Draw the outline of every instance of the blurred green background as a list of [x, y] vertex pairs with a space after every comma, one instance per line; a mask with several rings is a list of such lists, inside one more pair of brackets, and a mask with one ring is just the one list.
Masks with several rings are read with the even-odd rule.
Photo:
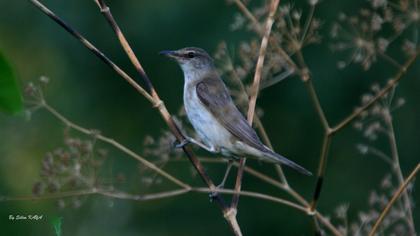
[[[26, 1], [10, 1], [0, 0], [0, 50], [12, 65], [21, 87], [43, 75], [52, 79], [45, 92], [48, 102], [71, 120], [85, 127], [99, 129], [104, 134], [142, 154], [143, 138], [149, 134], [156, 137], [166, 128], [159, 115], [144, 98], [72, 37]], [[217, 205], [210, 202], [206, 194], [188, 194], [167, 199], [145, 202], [109, 199], [99, 196], [85, 197], [80, 208], [58, 208], [55, 200], [10, 202], [0, 202], [0, 235], [55, 235], [50, 220], [63, 216], [62, 235], [231, 235]], [[171, 113], [177, 113], [181, 105], [183, 81], [181, 70], [172, 62], [157, 54], [162, 50], [193, 46], [202, 47], [213, 54], [219, 42], [226, 41], [230, 48], [237, 47], [240, 41], [254, 37], [253, 33], [229, 30], [238, 8], [223, 1], [169, 0], [127, 0], [109, 2], [114, 15]], [[361, 95], [375, 82], [382, 84], [396, 72], [381, 61], [366, 73], [356, 64], [344, 70], [336, 70], [336, 63], [340, 56], [329, 51], [327, 34], [338, 11], [355, 12], [365, 1], [335, 1], [325, 0], [318, 7], [315, 15], [323, 20], [323, 44], [311, 46], [304, 51], [323, 107], [330, 122], [335, 125], [359, 104]], [[30, 195], [33, 183], [39, 178], [39, 170], [44, 154], [63, 144], [63, 125], [45, 111], [39, 111], [28, 121], [21, 115], [10, 116], [0, 113], [0, 196]], [[257, 103], [266, 111], [262, 120], [277, 151], [294, 160], [316, 173], [322, 137], [322, 127], [301, 81], [294, 77], [263, 91]], [[333, 138], [319, 210], [330, 216], [338, 205], [348, 202], [350, 219], [356, 219], [358, 212], [368, 209], [367, 199], [371, 191], [379, 188], [380, 181], [390, 168], [373, 156], [363, 156], [354, 148], [357, 143], [366, 142], [360, 133], [349, 127]], [[256, 199], [241, 197], [238, 218], [245, 235], [313, 235], [310, 218], [288, 207]], [[48, 1], [43, 2], [77, 29], [122, 67], [134, 75], [132, 67], [93, 1]], [[406, 98], [407, 104], [395, 113], [394, 122], [403, 173], [407, 174], [419, 161], [420, 148], [419, 63], [416, 63], [398, 86], [397, 95]], [[113, 173], [123, 172], [132, 183], [130, 188], [134, 193], [139, 186], [137, 162], [109, 147], [111, 153], [107, 164]], [[305, 177], [287, 169], [286, 173], [292, 186], [306, 198], [310, 200], [316, 177]], [[244, 180], [244, 189], [286, 197], [282, 192], [247, 175]], [[196, 185], [202, 185], [198, 177], [192, 178], [188, 173], [188, 163], [165, 166], [168, 172]], [[46, 217], [39, 221], [9, 221], [8, 215], [38, 214]], [[249, 160], [248, 164], [270, 175], [275, 176], [272, 166]], [[224, 173], [224, 166], [206, 165], [217, 183]], [[145, 192], [161, 189], [171, 189], [171, 185], [164, 183], [156, 188], [152, 187]], [[414, 216], [420, 229], [420, 211], [414, 210]], [[420, 194], [414, 190], [414, 201], [420, 201]], [[308, 7], [306, 2], [300, 1], [295, 5]], [[382, 143], [381, 149], [388, 151], [387, 143]], [[229, 185], [234, 184], [232, 174]]]

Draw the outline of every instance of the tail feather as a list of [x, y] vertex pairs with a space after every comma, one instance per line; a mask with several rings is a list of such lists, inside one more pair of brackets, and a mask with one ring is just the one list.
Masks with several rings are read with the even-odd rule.
[[274, 162], [277, 163], [286, 165], [305, 175], [310, 176], [312, 175], [312, 173], [296, 163], [268, 149], [267, 152], [265, 152], [267, 158], [268, 158]]

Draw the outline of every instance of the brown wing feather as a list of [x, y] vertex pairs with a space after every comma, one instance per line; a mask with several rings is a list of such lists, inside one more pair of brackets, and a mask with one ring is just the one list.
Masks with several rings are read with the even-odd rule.
[[248, 123], [242, 114], [234, 104], [223, 82], [218, 77], [214, 78], [209, 77], [197, 83], [196, 90], [198, 97], [205, 106], [218, 120], [230, 133], [241, 141], [261, 151], [267, 151], [267, 150], [260, 140], [253, 128]]

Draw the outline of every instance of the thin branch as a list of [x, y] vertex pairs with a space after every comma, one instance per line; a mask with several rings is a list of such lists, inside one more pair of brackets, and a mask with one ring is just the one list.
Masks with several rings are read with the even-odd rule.
[[234, 2], [241, 11], [252, 23], [255, 27], [256, 31], [260, 33], [261, 34], [263, 34], [263, 30], [262, 27], [256, 18], [249, 10], [241, 0], [234, 0]]
[[[254, 116], [254, 123], [260, 134], [263, 140], [264, 144], [268, 146], [270, 149], [274, 150], [274, 149], [269, 138], [265, 129], [259, 117], [258, 116]], [[278, 175], [281, 181], [284, 185], [289, 186], [287, 179], [281, 166], [282, 165], [276, 164], [275, 163], [275, 168]]]
[[175, 196], [185, 194], [191, 191], [190, 189], [180, 189], [149, 194], [140, 195], [138, 194], [132, 194], [124, 192], [112, 190], [108, 190], [99, 188], [91, 188], [93, 189], [80, 190], [61, 192], [57, 193], [38, 196], [32, 195], [27, 196], [9, 197], [0, 197], [0, 202], [5, 201], [3, 202], [12, 201], [35, 201], [55, 199], [72, 197], [81, 196], [92, 195], [96, 194], [114, 198], [119, 199], [131, 200], [140, 201], [145, 201], [161, 199]]
[[[245, 97], [245, 101], [248, 105], [249, 103], [249, 91], [247, 91], [242, 81], [237, 74], [232, 61], [231, 57], [228, 54], [229, 65], [231, 72], [233, 76], [232, 77], [238, 85], [239, 89], [240, 89], [239, 93], [247, 95]], [[256, 128], [257, 128], [261, 138], [262, 138], [264, 144], [268, 146], [270, 149], [274, 150], [270, 140], [266, 131], [263, 124], [258, 116], [254, 116], [254, 121], [253, 121]], [[276, 172], [278, 173], [280, 179], [284, 184], [288, 185], [288, 183], [287, 178], [286, 178], [281, 166], [279, 165], [275, 165]], [[262, 90], [261, 88], [260, 91]]]
[[402, 69], [398, 71], [394, 78], [390, 80], [386, 86], [371, 99], [365, 104], [361, 107], [356, 109], [354, 112], [349, 115], [341, 122], [333, 128], [327, 128], [325, 132], [324, 140], [318, 169], [318, 175], [313, 197], [311, 205], [311, 210], [315, 210], [317, 205], [322, 188], [323, 178], [326, 168], [328, 151], [330, 142], [333, 135], [348, 125], [364, 111], [372, 106], [376, 102], [385, 96], [389, 91], [395, 87], [411, 65], [414, 63], [417, 57], [420, 53], [420, 49], [415, 54], [408, 59], [402, 67]]
[[[151, 81], [147, 75], [144, 70], [132, 49], [110, 11], [110, 9], [103, 0], [95, 0], [97, 3], [102, 13], [119, 39], [121, 45], [124, 50], [135, 68], [139, 74], [143, 79], [147, 85], [151, 93], [153, 98], [157, 101], [162, 101], [154, 88]], [[208, 185], [210, 189], [215, 189], [215, 186], [202, 165], [194, 154], [191, 149], [187, 147], [183, 147], [184, 151], [200, 175], [204, 182]], [[166, 107], [162, 102], [158, 108], [159, 112], [177, 139], [181, 142], [186, 139], [180, 131], [170, 114]], [[221, 197], [216, 195], [214, 198], [223, 212], [224, 215], [229, 224], [231, 229], [235, 235], [242, 235], [241, 230], [237, 222], [236, 217], [232, 218], [229, 210], [224, 201]]]
[[69, 127], [82, 133], [88, 135], [95, 136], [95, 138], [111, 145], [123, 152], [132, 157], [147, 167], [181, 187], [185, 189], [191, 188], [190, 186], [182, 181], [171, 175], [155, 165], [118, 142], [112, 139], [97, 133], [96, 131], [87, 129], [76, 124], [69, 120], [65, 117], [44, 101], [43, 100], [42, 106], [51, 114], [59, 120], [68, 127]]
[[343, 236], [343, 234], [333, 225], [331, 223], [329, 219], [323, 216], [317, 211], [316, 210], [315, 215], [320, 222], [330, 230], [333, 235], [338, 236]]
[[306, 20], [304, 27], [304, 28], [300, 41], [300, 45], [304, 45], [304, 42], [306, 38], [306, 36], [312, 23], [313, 18], [316, 6], [316, 4], [310, 4], [311, 6], [310, 10], [309, 15]]
[[[206, 188], [193, 187], [189, 189], [180, 189], [148, 194], [135, 194], [114, 190], [113, 189], [97, 188], [82, 190], [69, 191], [52, 194], [37, 196], [33, 195], [13, 197], [4, 196], [0, 196], [0, 202], [15, 201], [36, 201], [47, 200], [71, 197], [92, 195], [96, 194], [117, 199], [121, 199], [139, 201], [146, 201], [162, 199], [186, 194], [191, 192], [206, 193], [212, 193], [215, 191], [226, 194], [236, 194], [237, 192], [232, 189], [220, 189], [214, 190]], [[258, 192], [246, 191], [242, 191], [238, 193], [243, 196], [269, 201], [277, 203], [294, 208], [307, 214], [307, 208], [287, 200]], [[329, 221], [318, 212], [315, 212], [316, 216], [320, 221], [323, 224], [336, 236], [340, 236], [339, 232], [335, 228]]]
[[331, 135], [327, 134], [325, 134], [323, 141], [320, 158], [319, 163], [319, 165], [317, 175], [317, 179], [313, 196], [311, 204], [310, 211], [315, 211], [319, 198], [322, 189], [325, 172], [326, 168], [328, 153], [331, 141]]
[[[147, 85], [153, 97], [159, 105], [155, 107], [157, 107], [162, 117], [167, 124], [171, 131], [178, 140], [178, 141], [182, 142], [185, 138], [171, 116], [166, 107], [161, 100], [152, 83], [150, 79], [147, 75], [138, 59], [134, 53], [125, 37], [110, 11], [110, 9], [103, 0], [95, 0], [104, 16], [116, 35], [122, 47], [126, 53], [135, 68], [139, 74], [143, 79]], [[202, 165], [196, 157], [190, 148], [186, 146], [182, 148], [200, 175], [203, 180], [212, 190], [215, 186]], [[227, 211], [227, 207], [223, 200], [219, 197], [215, 196], [215, 199], [224, 212]]]
[[[241, 196], [246, 196], [254, 198], [261, 199], [278, 203], [294, 208], [301, 211], [305, 213], [307, 213], [307, 212], [306, 208], [300, 205], [284, 199], [265, 194], [256, 192], [242, 190], [239, 192], [233, 189], [218, 189], [214, 191], [216, 192], [226, 194], [230, 194], [235, 195], [239, 194]], [[195, 192], [199, 192], [210, 193], [213, 191], [207, 188], [192, 188], [191, 192], [192, 191]]]
[[101, 195], [119, 199], [133, 200], [138, 201], [144, 201], [155, 200], [172, 197], [185, 194], [190, 192], [192, 190], [190, 189], [180, 189], [155, 193], [141, 195], [135, 194], [131, 194], [119, 191], [109, 191], [101, 189], [98, 189], [98, 194], [102, 194]]
[[388, 55], [384, 52], [383, 52], [380, 50], [378, 50], [378, 54], [384, 59], [394, 66], [400, 70], [403, 68], [397, 61]]
[[131, 47], [111, 13], [110, 9], [103, 0], [94, 0], [97, 4], [101, 12], [112, 28], [118, 39], [122, 47], [129, 58], [131, 62], [140, 76], [145, 82], [148, 88], [150, 93], [154, 99], [160, 101], [160, 99], [150, 79], [146, 73]]
[[[390, 146], [393, 163], [393, 168], [398, 179], [399, 185], [403, 185], [404, 179], [401, 169], [399, 158], [398, 150], [396, 140], [395, 133], [393, 125], [392, 116], [388, 108], [384, 113], [384, 120], [386, 125], [388, 126], [389, 132], [387, 135]], [[402, 196], [405, 211], [406, 215], [405, 219], [407, 222], [410, 229], [411, 234], [415, 236], [415, 228], [413, 216], [412, 209], [409, 196], [408, 191], [403, 191]]]
[[[244, 171], [252, 176], [256, 177], [256, 178], [282, 190], [289, 194], [291, 196], [301, 204], [309, 207], [309, 203], [298, 193], [293, 190], [290, 186], [275, 179], [248, 166], [245, 166]], [[213, 158], [199, 157], [200, 161], [204, 163], [225, 163], [228, 161], [225, 159], [217, 159]], [[184, 159], [178, 158], [171, 161], [184, 161]], [[235, 167], [239, 167], [239, 165], [236, 161], [234, 164]]]
[[38, 196], [34, 195], [20, 196], [13, 197], [7, 196], [0, 196], [0, 202], [19, 201], [30, 201], [47, 200], [54, 199], [71, 197], [78, 196], [91, 195], [96, 193], [98, 192], [94, 189], [89, 189], [85, 190], [78, 190], [63, 192], [52, 194]]
[[[312, 78], [310, 74], [309, 69], [306, 64], [301, 50], [303, 45], [299, 43], [299, 47], [296, 53], [299, 66], [299, 74], [307, 90], [311, 100], [316, 110], [316, 112], [319, 117], [324, 130], [324, 138], [320, 156], [319, 161], [318, 167], [317, 178], [314, 191], [312, 200], [309, 211], [315, 213], [318, 200], [322, 189], [328, 154], [329, 148], [331, 142], [332, 134], [330, 126], [320, 102], [318, 96], [314, 87]], [[317, 217], [313, 217], [315, 232], [317, 234], [322, 231], [319, 225]], [[316, 10], [313, 6], [312, 11]]]
[[256, 68], [254, 76], [252, 88], [250, 92], [249, 106], [247, 116], [248, 122], [252, 125], [253, 120], [255, 112], [256, 102], [258, 96], [259, 88], [262, 76], [264, 62], [266, 54], [268, 43], [269, 38], [271, 33], [272, 26], [274, 22], [274, 17], [280, 1], [278, 0], [274, 0], [271, 2], [269, 15], [266, 22], [265, 31], [264, 35], [261, 42]]
[[358, 108], [353, 112], [345, 118], [334, 127], [332, 128], [332, 132], [335, 133], [348, 125], [364, 111], [371, 107], [371, 106], [381, 98], [385, 96], [388, 92], [396, 86], [408, 69], [416, 60], [420, 53], [420, 49], [418, 50], [417, 50], [415, 54], [414, 54], [402, 65], [401, 70], [400, 69], [396, 75], [395, 75], [393, 79], [389, 80], [386, 86], [378, 93], [371, 99], [361, 107]]
[[321, 105], [317, 94], [313, 84], [312, 79], [306, 79], [308, 80], [304, 80], [304, 83], [312, 102], [320, 119], [325, 132], [329, 132], [330, 128], [329, 123], [323, 110]]
[[[45, 200], [56, 199], [80, 196], [92, 195], [96, 194], [118, 199], [140, 201], [144, 201], [155, 200], [172, 197], [189, 193], [193, 192], [202, 193], [214, 193], [214, 192], [231, 195], [236, 193], [236, 191], [232, 189], [219, 189], [215, 190], [207, 188], [194, 187], [189, 189], [179, 189], [148, 194], [133, 194], [121, 191], [111, 189], [99, 188], [94, 188], [83, 190], [78, 190], [55, 193], [38, 196], [34, 195], [13, 197], [4, 196], [0, 196], [0, 202], [17, 201], [36, 201]], [[249, 191], [240, 191], [239, 195], [273, 202], [281, 204], [290, 207], [294, 208], [305, 213], [307, 212], [305, 208], [300, 205], [284, 199], [261, 193], [257, 192]]]
[[[269, 38], [271, 33], [272, 26], [274, 22], [274, 17], [279, 4], [281, 0], [273, 0], [270, 5], [269, 15], [266, 22], [265, 31], [264, 35], [262, 39], [258, 58], [254, 78], [252, 88], [250, 94], [249, 104], [247, 118], [250, 125], [252, 125], [255, 112], [256, 102], [258, 95], [259, 87], [262, 75], [264, 62], [266, 54], [268, 43]], [[241, 158], [237, 174], [235, 189], [238, 193], [241, 189], [243, 173], [246, 162], [246, 158]], [[232, 198], [232, 203], [230, 207], [236, 210], [239, 202], [239, 195], [234, 194]]]
[[394, 166], [394, 164], [390, 157], [380, 150], [377, 149], [377, 148], [370, 146], [368, 146], [367, 153], [370, 153], [384, 161], [385, 163], [389, 164], [392, 169]]
[[[171, 131], [177, 139], [178, 141], [182, 142], [185, 138], [171, 116], [163, 102], [159, 98], [146, 74], [147, 73], [140, 73], [151, 91], [152, 96], [147, 92], [118, 67], [108, 59], [103, 53], [98, 50], [79, 33], [72, 28], [37, 0], [28, 0], [44, 13], [61, 26], [73, 36], [80, 40], [81, 43], [89, 49], [108, 65], [112, 67], [115, 71], [137, 89], [137, 91], [148, 99], [153, 105], [153, 107], [158, 108], [159, 112]], [[195, 156], [190, 147], [183, 147], [183, 150], [186, 154], [204, 182], [208, 185], [210, 189], [215, 189], [215, 185], [206, 172], [202, 165]], [[224, 216], [229, 216], [228, 211], [229, 210], [223, 199], [219, 196], [215, 196], [214, 198], [223, 212]], [[239, 226], [235, 219], [229, 219], [225, 217], [228, 222], [231, 229], [237, 235], [241, 235]], [[108, 19], [108, 21], [115, 31], [117, 25], [112, 25], [113, 22]], [[122, 43], [122, 46], [126, 49], [130, 45]], [[104, 15], [109, 18], [110, 13]], [[102, 10], [107, 11], [107, 8], [104, 4], [105, 8]], [[129, 55], [131, 59], [133, 58]]]
[[417, 164], [417, 166], [415, 168], [403, 183], [395, 193], [382, 212], [378, 218], [369, 234], [369, 236], [374, 236], [380, 225], [391, 208], [394, 203], [404, 191], [407, 187], [408, 185], [415, 176], [420, 169], [420, 164]]
[[60, 18], [58, 16], [37, 0], [28, 0], [45, 14], [62, 27], [69, 33], [78, 40], [87, 48], [106, 64], [112, 68], [116, 73], [124, 79], [132, 86], [142, 95], [153, 104], [155, 103], [155, 100], [139, 85], [134, 80], [112, 61], [101, 51], [98, 49], [77, 31], [74, 29]]
[[[255, 29], [256, 33], [263, 37], [264, 31], [263, 33], [263, 28], [260, 23], [252, 13], [241, 0], [234, 0], [234, 2], [237, 6], [240, 11], [255, 25]], [[296, 65], [290, 57], [282, 48], [278, 46], [276, 40], [272, 37], [270, 37], [269, 40], [271, 45], [275, 46], [275, 48], [278, 52], [285, 60], [292, 69], [292, 70], [297, 72], [298, 69]]]

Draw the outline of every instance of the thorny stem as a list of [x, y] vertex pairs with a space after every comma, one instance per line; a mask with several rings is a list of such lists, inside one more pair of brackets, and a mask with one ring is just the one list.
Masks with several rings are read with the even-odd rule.
[[[152, 85], [150, 80], [144, 72], [140, 65], [134, 65], [146, 83], [152, 95], [148, 93], [130, 77], [110, 60], [101, 52], [89, 42], [85, 38], [38, 1], [36, 0], [28, 0], [44, 13], [65, 29], [69, 33], [76, 38], [85, 46], [89, 49], [97, 56], [118, 73], [122, 77], [127, 81], [141, 94], [148, 99], [159, 112], [171, 131], [180, 142], [185, 139], [178, 126], [176, 125], [164, 104], [159, 98]], [[195, 156], [191, 149], [188, 147], [183, 147], [184, 152], [190, 160], [204, 182], [208, 185], [210, 189], [215, 189], [215, 186], [213, 182], [207, 174], [204, 168]], [[127, 53], [131, 60], [133, 60], [134, 55], [126, 40], [113, 19], [110, 13], [109, 8], [105, 5], [99, 5], [102, 11], [114, 30], [119, 30], [119, 32], [116, 32], [123, 47]], [[235, 219], [230, 218], [228, 212], [229, 209], [223, 199], [219, 196], [215, 196], [214, 199], [222, 210], [225, 217], [232, 231], [237, 235], [241, 235], [240, 229]]]
[[[387, 134], [391, 149], [391, 153], [393, 162], [393, 166], [392, 167], [397, 176], [398, 181], [400, 186], [404, 184], [404, 178], [401, 170], [398, 151], [395, 134], [393, 125], [392, 116], [389, 109], [386, 109], [384, 116], [384, 120], [389, 129], [389, 133]], [[409, 226], [411, 234], [415, 236], [415, 227], [414, 223], [412, 210], [408, 190], [404, 190], [402, 194], [402, 200], [404, 205], [404, 209], [406, 214], [405, 220], [406, 220]]]
[[420, 164], [418, 164], [415, 168], [399, 188], [395, 193], [384, 209], [381, 213], [369, 234], [369, 236], [374, 236], [380, 225], [391, 208], [394, 203], [399, 197], [404, 192], [408, 185], [415, 176], [420, 169]]
[[[258, 95], [259, 87], [262, 75], [264, 62], [268, 44], [268, 42], [271, 32], [272, 26], [274, 22], [274, 17], [279, 4], [281, 0], [274, 0], [271, 2], [269, 15], [266, 22], [265, 31], [264, 35], [262, 39], [258, 58], [254, 78], [252, 88], [250, 95], [247, 118], [250, 125], [252, 125], [255, 112], [256, 102]], [[244, 169], [246, 162], [246, 158], [241, 158], [239, 164], [235, 186], [235, 191], [240, 192], [241, 188]], [[238, 205], [239, 199], [239, 195], [234, 194], [232, 198], [231, 208], [236, 210]]]

